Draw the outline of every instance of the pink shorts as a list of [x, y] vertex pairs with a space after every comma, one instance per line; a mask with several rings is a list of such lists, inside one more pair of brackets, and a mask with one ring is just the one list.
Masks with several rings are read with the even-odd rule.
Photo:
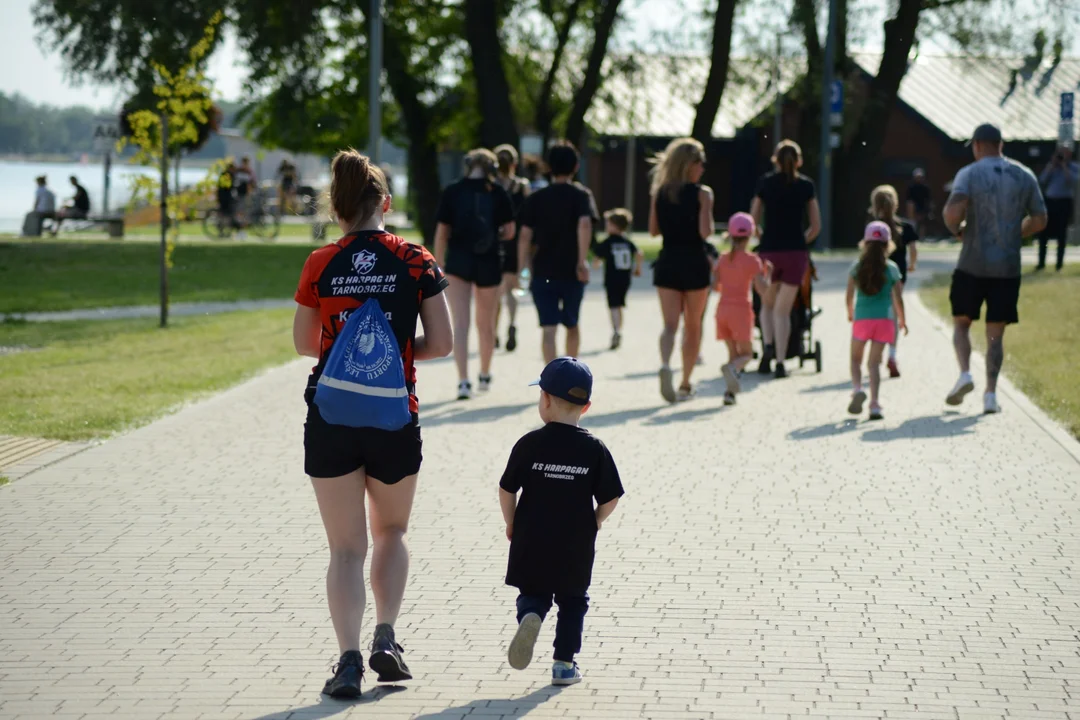
[[852, 335], [854, 339], [862, 341], [871, 341], [886, 344], [892, 344], [895, 340], [895, 326], [892, 319], [863, 319], [854, 321]]
[[716, 318], [717, 339], [724, 341], [729, 340], [738, 343], [751, 343], [754, 324], [754, 313], [751, 305], [730, 305], [720, 304], [717, 309]]

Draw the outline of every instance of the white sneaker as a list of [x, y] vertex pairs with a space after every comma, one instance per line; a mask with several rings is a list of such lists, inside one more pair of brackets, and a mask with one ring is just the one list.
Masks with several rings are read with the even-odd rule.
[[727, 392], [733, 394], [741, 392], [741, 384], [735, 370], [730, 363], [721, 366], [721, 371], [725, 381]]
[[972, 377], [969, 373], [961, 373], [957, 382], [946, 398], [946, 403], [953, 406], [960, 405], [966, 395], [974, 389], [974, 385]]
[[472, 396], [472, 387], [470, 382], [466, 380], [459, 381], [457, 397], [458, 400], [469, 400]]
[[490, 390], [492, 379], [492, 375], [480, 375], [478, 379], [478, 390], [482, 392], [486, 392]]
[[996, 393], [990, 392], [984, 393], [984, 414], [993, 414], [1000, 413], [1001, 409], [996, 399]]

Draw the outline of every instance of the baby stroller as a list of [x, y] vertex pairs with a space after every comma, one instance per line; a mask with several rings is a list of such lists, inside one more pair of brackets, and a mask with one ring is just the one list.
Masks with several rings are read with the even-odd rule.
[[[816, 372], [822, 372], [822, 349], [820, 341], [814, 341], [812, 326], [814, 319], [822, 312], [821, 308], [815, 308], [812, 303], [813, 282], [818, 279], [812, 258], [791, 311], [791, 331], [784, 360], [798, 359], [800, 369], [808, 361], [814, 361]], [[755, 314], [755, 324], [760, 334], [760, 323], [759, 316], [762, 303], [758, 292], [753, 291], [753, 306]], [[754, 357], [760, 357], [756, 351]]]

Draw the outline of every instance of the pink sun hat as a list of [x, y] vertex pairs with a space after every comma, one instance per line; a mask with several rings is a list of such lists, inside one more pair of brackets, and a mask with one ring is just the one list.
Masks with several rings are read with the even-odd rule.
[[734, 238], [746, 238], [754, 235], [756, 228], [756, 224], [753, 218], [750, 214], [743, 212], [737, 212], [730, 217], [728, 222], [727, 229], [729, 235]]
[[886, 242], [891, 241], [891, 230], [886, 223], [879, 221], [873, 221], [866, 226], [863, 239], [867, 241]]

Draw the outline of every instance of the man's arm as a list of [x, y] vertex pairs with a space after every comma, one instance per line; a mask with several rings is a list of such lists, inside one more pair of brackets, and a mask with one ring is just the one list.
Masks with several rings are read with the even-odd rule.
[[518, 249], [518, 264], [519, 272], [528, 269], [531, 271], [532, 251], [533, 228], [527, 225], [523, 225], [519, 234]]
[[577, 272], [579, 281], [586, 283], [589, 281], [589, 270], [587, 262], [588, 255], [592, 234], [592, 218], [588, 216], [583, 216], [579, 218], [577, 230], [578, 240], [578, 268]]
[[943, 213], [943, 219], [946, 226], [951, 233], [955, 236], [960, 236], [962, 233], [962, 224], [966, 217], [968, 206], [968, 196], [954, 191], [949, 197], [946, 203]]
[[1024, 218], [1021, 224], [1021, 236], [1026, 238], [1031, 237], [1043, 230], [1046, 226], [1048, 221], [1048, 215], [1044, 213], [1035, 215], [1029, 215]]

